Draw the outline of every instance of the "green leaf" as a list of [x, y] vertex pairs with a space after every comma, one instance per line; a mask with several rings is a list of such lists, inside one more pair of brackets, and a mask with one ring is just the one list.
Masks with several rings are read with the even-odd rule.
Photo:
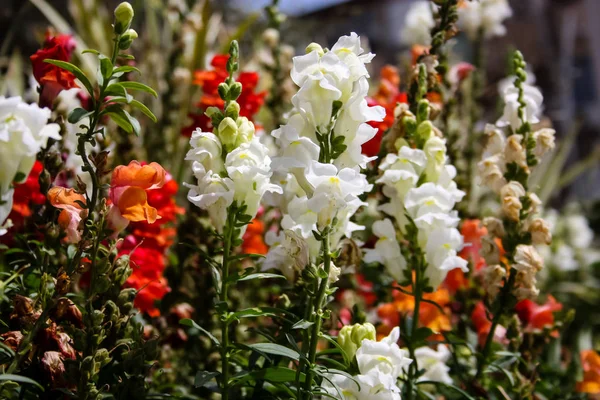
[[[269, 367], [241, 375], [232, 379], [236, 385], [251, 380], [262, 380], [274, 383], [294, 382], [296, 378], [296, 371], [292, 369], [284, 367]], [[300, 382], [304, 382], [306, 378], [304, 373], [300, 373]]]
[[100, 55], [100, 52], [94, 49], [87, 49], [85, 50], [84, 50], [80, 53], [85, 54], [89, 53], [91, 54]]
[[152, 121], [156, 123], [157, 119], [150, 109], [149, 109], [142, 103], [137, 100], [133, 99], [129, 101], [127, 101], [128, 99], [124, 97], [114, 97], [116, 98], [111, 98], [110, 101], [115, 102], [123, 103], [127, 103], [143, 112], [145, 115], [149, 117]]
[[300, 357], [299, 353], [286, 347], [273, 343], [258, 343], [252, 344], [247, 346], [251, 348], [265, 353], [283, 356], [289, 358], [293, 360], [298, 361]]
[[121, 113], [115, 112], [106, 112], [105, 114], [109, 116], [117, 125], [123, 129], [128, 133], [133, 133], [133, 128], [131, 124], [129, 122], [126, 116], [119, 114]]
[[112, 74], [113, 70], [113, 65], [110, 59], [103, 55], [99, 55], [100, 65], [100, 70], [101, 74], [104, 79], [104, 81], [108, 81], [110, 78]]
[[158, 95], [156, 91], [150, 87], [142, 83], [131, 81], [127, 81], [125, 82], [120, 82], [121, 85], [126, 88], [132, 90], [137, 90], [145, 92], [151, 94], [153, 97], [158, 98]]
[[141, 75], [141, 73], [139, 69], [135, 67], [127, 65], [125, 66], [118, 67], [113, 70], [112, 76], [115, 77], [119, 77], [126, 73], [132, 72], [136, 72]]
[[186, 318], [187, 319], [182, 319], [178, 322], [182, 325], [190, 327], [197, 329], [206, 335], [218, 346], [220, 346], [220, 342], [209, 332], [205, 329], [203, 328], [194, 321]]
[[233, 316], [236, 318], [252, 318], [264, 316], [275, 317], [276, 315], [290, 323], [292, 322], [281, 316], [281, 314], [285, 314], [290, 315], [295, 317], [295, 315], [285, 310], [273, 307], [255, 307], [242, 310], [234, 313]]
[[301, 320], [293, 325], [292, 328], [293, 329], [306, 329], [314, 324], [314, 322], [303, 320]]
[[134, 117], [130, 115], [127, 111], [123, 110], [122, 109], [123, 114], [127, 117], [128, 121], [132, 126], [133, 130], [137, 137], [139, 135], [141, 131], [141, 127], [139, 121]]
[[250, 274], [242, 277], [237, 280], [240, 281], [246, 281], [256, 279], [270, 279], [268, 278], [277, 279], [284, 279], [286, 278], [282, 275], [270, 273], [253, 273], [255, 274]]
[[0, 381], [12, 381], [20, 383], [25, 383], [33, 385], [38, 388], [42, 391], [44, 391], [44, 387], [42, 386], [37, 382], [29, 378], [23, 376], [11, 374], [0, 374]]
[[47, 59], [43, 61], [45, 62], [57, 66], [74, 74], [79, 81], [83, 84], [88, 92], [93, 99], [94, 96], [94, 91], [92, 85], [87, 77], [83, 71], [73, 64], [59, 60]]
[[78, 122], [87, 117], [93, 114], [93, 111], [88, 111], [82, 108], [78, 107], [78, 108], [73, 109], [69, 114], [67, 119], [69, 123], [74, 124], [78, 123]]
[[197, 387], [202, 387], [204, 386], [214, 378], [221, 374], [218, 372], [198, 371], [195, 377], [194, 383], [194, 387], [199, 388]]

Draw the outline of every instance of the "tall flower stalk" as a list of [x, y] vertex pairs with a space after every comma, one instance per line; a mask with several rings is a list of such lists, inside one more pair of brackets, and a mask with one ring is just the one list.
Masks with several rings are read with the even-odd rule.
[[[263, 268], [278, 268], [295, 283], [301, 275], [307, 287], [304, 322], [308, 327], [303, 334], [301, 351], [303, 355], [299, 363], [295, 384], [298, 398], [310, 398], [318, 383], [316, 377], [320, 368], [316, 365], [317, 345], [322, 336], [323, 321], [328, 318], [327, 305], [329, 296], [333, 291], [331, 284], [336, 281], [341, 270], [334, 264], [342, 237], [351, 237], [352, 232], [363, 228], [350, 221], [355, 212], [364, 204], [358, 197], [372, 188], [361, 171], [371, 159], [361, 155], [361, 147], [376, 134], [376, 129], [369, 126], [367, 121], [381, 121], [385, 111], [380, 107], [367, 106], [368, 76], [365, 64], [371, 61], [374, 55], [363, 52], [357, 34], [341, 37], [330, 51], [315, 43], [308, 46], [306, 55], [295, 57], [291, 77], [299, 89], [292, 99], [293, 108], [287, 123], [271, 133], [279, 147], [279, 155], [274, 161], [275, 180], [281, 184], [282, 195], [272, 201], [283, 212], [282, 231], [268, 254]], [[308, 254], [290, 267], [288, 257], [292, 254], [303, 254], [305, 248]], [[299, 380], [304, 373], [304, 384]]]
[[[464, 192], [458, 190], [454, 179], [457, 170], [448, 163], [445, 140], [441, 131], [434, 127], [430, 119], [431, 106], [426, 97], [428, 89], [428, 71], [425, 64], [417, 64], [410, 105], [400, 104], [396, 110], [396, 117], [400, 128], [395, 141], [396, 153], [388, 153], [379, 167], [381, 173], [376, 182], [381, 185], [383, 194], [390, 201], [378, 207], [390, 218], [375, 222], [372, 229], [378, 240], [373, 249], [366, 249], [365, 262], [376, 262], [384, 265], [391, 276], [402, 286], [410, 286], [415, 303], [413, 314], [403, 333], [412, 362], [407, 368], [404, 392], [408, 399], [413, 398], [419, 376], [419, 361], [415, 351], [426, 344], [426, 339], [432, 332], [427, 328], [419, 328], [420, 307], [424, 293], [436, 290], [450, 270], [457, 268], [467, 271], [467, 262], [456, 255], [463, 245], [463, 239], [457, 228], [459, 220], [453, 206], [462, 199]], [[416, 110], [415, 115], [409, 109]]]
[[[502, 212], [501, 218], [488, 218], [483, 221], [488, 229], [488, 237], [484, 239], [483, 254], [487, 264], [484, 274], [484, 284], [490, 303], [489, 311], [492, 316], [491, 327], [485, 340], [479, 360], [475, 379], [481, 378], [490, 362], [490, 355], [496, 329], [504, 317], [513, 314], [515, 305], [518, 300], [537, 298], [538, 294], [536, 275], [543, 267], [543, 260], [533, 245], [549, 244], [551, 239], [548, 224], [536, 215], [540, 209], [541, 203], [537, 195], [528, 189], [528, 181], [532, 168], [539, 163], [541, 157], [554, 147], [554, 130], [544, 129], [532, 132], [532, 124], [539, 122], [538, 116], [541, 110], [542, 96], [538, 89], [526, 83], [526, 65], [521, 53], [517, 51], [512, 59], [516, 77], [514, 84], [506, 89], [503, 95], [505, 104], [503, 116], [494, 126], [485, 127], [488, 140], [479, 168], [482, 182], [499, 194]], [[499, 238], [506, 255], [502, 258], [497, 242]], [[507, 135], [500, 129], [505, 128]]]
[[271, 160], [267, 154], [268, 150], [254, 134], [255, 130], [253, 123], [246, 118], [239, 115], [240, 106], [236, 101], [242, 90], [242, 85], [234, 80], [234, 73], [239, 70], [239, 44], [234, 40], [230, 46], [226, 67], [229, 77], [217, 87], [219, 95], [224, 102], [224, 111], [212, 106], [206, 112], [215, 128], [213, 133], [196, 130], [192, 135], [190, 142], [192, 147], [185, 158], [193, 162], [192, 169], [198, 184], [185, 184], [190, 188], [188, 199], [195, 205], [207, 211], [216, 230], [223, 243], [223, 251], [221, 263], [210, 261], [219, 299], [216, 308], [221, 327], [221, 343], [217, 342], [221, 356], [220, 388], [223, 399], [229, 399], [231, 386], [231, 357], [236, 348], [230, 340], [230, 330], [232, 325], [238, 318], [229, 303], [229, 287], [240, 277], [231, 271], [234, 259], [233, 250], [242, 243], [241, 238], [248, 224], [256, 215], [261, 200], [265, 192], [280, 192], [280, 188], [270, 183], [271, 169]]
[[[136, 82], [120, 82], [120, 78], [126, 73], [138, 70], [134, 67], [127, 65], [118, 66], [117, 60], [133, 59], [133, 56], [119, 52], [130, 47], [137, 34], [130, 26], [133, 19], [133, 9], [129, 3], [123, 2], [115, 10], [115, 18], [113, 28], [113, 50], [110, 58], [93, 49], [83, 51], [98, 56], [99, 66], [96, 85], [93, 85], [86, 75], [76, 66], [66, 61], [49, 59], [44, 61], [72, 74], [81, 82], [91, 98], [91, 111], [81, 108], [72, 109], [68, 116], [68, 122], [72, 124], [81, 123], [80, 127], [85, 131], [78, 134], [77, 154], [81, 157], [83, 164], [83, 171], [90, 175], [92, 187], [88, 194], [84, 185], [79, 185], [77, 189], [86, 196], [69, 193], [55, 197], [64, 199], [51, 205], [61, 208], [69, 207], [75, 212], [66, 214], [75, 225], [65, 226], [68, 234], [67, 240], [79, 244], [73, 256], [68, 256], [67, 268], [59, 270], [57, 280], [63, 284], [54, 290], [51, 300], [46, 306], [30, 331], [21, 343], [20, 349], [8, 370], [15, 371], [18, 367], [38, 332], [46, 322], [48, 316], [64, 300], [63, 296], [69, 288], [72, 276], [81, 266], [81, 261], [84, 255], [90, 259], [92, 279], [89, 285], [85, 320], [89, 339], [85, 355], [96, 352], [91, 340], [97, 323], [92, 304], [95, 294], [108, 290], [106, 279], [113, 265], [108, 259], [111, 251], [105, 249], [100, 256], [101, 242], [110, 235], [105, 224], [108, 210], [105, 203], [99, 201], [103, 196], [100, 179], [106, 174], [107, 162], [107, 152], [102, 152], [93, 157], [89, 152], [88, 144], [95, 146], [98, 134], [105, 135], [105, 128], [99, 125], [103, 117], [108, 117], [127, 132], [139, 134], [140, 128], [139, 122], [125, 110], [125, 104], [138, 109], [155, 121], [155, 117], [149, 109], [130, 95], [127, 90], [140, 90], [156, 95], [155, 91], [146, 85]], [[105, 279], [99, 283], [96, 278], [100, 275]], [[102, 338], [97, 336], [94, 340], [99, 344]], [[83, 233], [78, 232], [80, 224], [83, 228]], [[88, 390], [87, 386], [79, 389]], [[52, 190], [47, 194], [51, 196]]]

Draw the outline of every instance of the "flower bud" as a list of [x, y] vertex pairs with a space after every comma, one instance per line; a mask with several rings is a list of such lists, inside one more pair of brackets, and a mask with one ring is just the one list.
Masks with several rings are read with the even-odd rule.
[[136, 31], [132, 29], [128, 29], [122, 36], [119, 41], [119, 49], [124, 50], [128, 49], [131, 45], [134, 39], [138, 38], [138, 35]]
[[356, 352], [361, 346], [363, 339], [376, 340], [376, 331], [374, 326], [370, 323], [361, 324], [347, 325], [340, 330], [338, 335], [337, 342], [351, 361], [354, 357]]
[[225, 111], [225, 116], [237, 120], [239, 116], [240, 109], [240, 105], [236, 101], [232, 101], [227, 107]]
[[545, 128], [540, 130], [533, 133], [533, 138], [535, 141], [535, 147], [534, 152], [537, 157], [541, 157], [549, 151], [553, 150], [555, 146], [555, 131], [549, 128]]
[[323, 56], [324, 55], [324, 51], [321, 45], [317, 44], [319, 43], [311, 42], [306, 48], [306, 52], [307, 54], [313, 51], [317, 51], [317, 52], [319, 56]]
[[230, 86], [229, 91], [229, 100], [237, 100], [237, 99], [240, 95], [242, 91], [242, 84], [239, 82], [235, 82]]
[[229, 97], [229, 92], [230, 88], [228, 84], [223, 82], [219, 84], [217, 89], [220, 97], [222, 98], [220, 99], [227, 100]]
[[114, 12], [115, 19], [114, 30], [117, 34], [121, 34], [125, 33], [130, 26], [134, 15], [133, 7], [127, 2], [123, 2], [117, 6]]
[[226, 150], [229, 151], [236, 147], [236, 143], [238, 139], [238, 126], [236, 123], [236, 121], [229, 117], [225, 117], [220, 123], [218, 127], [218, 136]]

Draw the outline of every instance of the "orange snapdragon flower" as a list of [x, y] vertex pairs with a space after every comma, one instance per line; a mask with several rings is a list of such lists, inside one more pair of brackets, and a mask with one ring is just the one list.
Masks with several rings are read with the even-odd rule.
[[48, 192], [47, 197], [49, 201], [53, 206], [62, 210], [57, 221], [61, 227], [67, 234], [66, 241], [70, 243], [78, 243], [81, 239], [81, 234], [79, 231], [79, 225], [82, 219], [87, 216], [87, 210], [83, 208], [79, 202], [86, 204], [86, 199], [83, 195], [76, 193], [74, 189], [61, 187], [56, 186], [51, 188]]
[[[399, 325], [401, 316], [410, 315], [414, 312], [415, 303], [413, 296], [394, 290], [392, 295], [394, 300], [392, 303], [384, 303], [378, 307], [377, 313], [383, 324], [378, 327], [377, 332], [378, 337], [384, 337], [388, 335], [394, 327]], [[419, 325], [429, 328], [437, 333], [431, 339], [433, 340], [444, 339], [439, 333], [451, 330], [451, 325], [449, 316], [449, 312], [443, 312], [433, 304], [421, 301], [419, 311]], [[434, 292], [424, 294], [422, 298], [437, 303], [443, 310], [450, 303], [450, 296], [448, 290], [444, 288], [440, 288]], [[402, 289], [409, 291], [411, 287], [403, 287]]]
[[263, 239], [264, 235], [264, 223], [258, 219], [254, 218], [251, 222], [247, 227], [246, 231], [243, 236], [242, 251], [247, 254], [260, 254], [264, 255], [268, 252], [268, 248]]
[[600, 394], [600, 355], [593, 350], [585, 350], [580, 353], [582, 367], [584, 374], [583, 381], [577, 383], [576, 388], [577, 392], [595, 394]]
[[153, 162], [147, 165], [142, 165], [137, 161], [133, 160], [126, 166], [122, 165], [117, 167], [113, 172], [111, 182], [111, 187], [109, 193], [110, 199], [113, 205], [109, 213], [109, 217], [110, 224], [115, 232], [120, 232], [131, 222], [145, 221], [149, 223], [154, 223], [157, 219], [161, 218], [158, 214], [156, 209], [148, 204], [148, 196], [147, 191], [160, 188], [165, 184], [166, 176], [166, 171], [157, 163]]

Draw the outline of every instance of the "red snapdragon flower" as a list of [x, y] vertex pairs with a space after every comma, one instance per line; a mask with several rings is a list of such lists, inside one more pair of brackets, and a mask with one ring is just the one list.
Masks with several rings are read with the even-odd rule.
[[369, 106], [379, 105], [385, 108], [385, 116], [383, 120], [379, 122], [373, 121], [367, 122], [372, 126], [379, 130], [372, 139], [362, 145], [362, 153], [368, 156], [376, 156], [379, 152], [383, 135], [394, 124], [394, 111], [397, 103], [407, 103], [407, 94], [399, 91], [400, 79], [398, 69], [390, 65], [386, 65], [381, 69], [379, 86], [377, 92], [367, 100]]
[[[228, 76], [226, 65], [230, 55], [219, 54], [214, 56], [211, 62], [212, 70], [198, 71], [194, 72], [194, 79], [193, 83], [201, 87], [203, 92], [201, 99], [197, 104], [202, 113], [209, 107], [213, 106], [222, 109], [224, 108], [224, 103], [218, 93], [218, 85], [226, 80]], [[240, 106], [240, 115], [246, 117], [252, 121], [254, 116], [259, 110], [264, 103], [266, 92], [255, 92], [259, 79], [258, 73], [254, 72], [241, 72], [236, 80], [242, 84], [242, 91], [237, 100]], [[205, 114], [190, 114], [189, 116], [192, 120], [192, 124], [182, 129], [182, 135], [190, 137], [195, 128], [199, 128], [205, 131], [210, 131], [212, 128], [211, 120]]]
[[71, 35], [67, 35], [61, 34], [56, 36], [52, 36], [47, 33], [43, 48], [39, 50], [34, 54], [29, 57], [32, 63], [34, 77], [41, 86], [40, 99], [40, 105], [44, 107], [51, 107], [54, 100], [60, 91], [78, 87], [75, 81], [75, 77], [72, 73], [54, 65], [44, 62], [47, 59], [54, 59], [64, 61], [70, 61], [71, 56], [76, 46], [76, 42]]
[[156, 306], [155, 302], [162, 299], [170, 290], [166, 280], [162, 275], [166, 265], [165, 255], [162, 252], [144, 243], [138, 246], [139, 240], [132, 235], [128, 235], [125, 239], [119, 251], [119, 256], [124, 255], [129, 255], [133, 272], [125, 283], [125, 287], [135, 288], [139, 291], [134, 301], [134, 306], [152, 317], [156, 317], [160, 315], [160, 311]]
[[45, 203], [46, 197], [40, 192], [39, 177], [44, 168], [42, 163], [36, 160], [27, 178], [24, 183], [15, 183], [14, 187], [13, 204], [11, 212], [8, 218], [12, 220], [13, 224], [13, 229], [19, 229], [24, 224], [24, 220], [32, 215], [32, 205], [41, 205]]
[[[552, 313], [562, 310], [562, 304], [556, 301], [556, 300], [553, 296], [549, 295], [545, 304], [537, 304], [531, 300], [527, 299], [522, 300], [516, 305], [515, 309], [526, 331], [537, 331], [542, 330], [547, 327], [552, 327], [554, 324], [554, 314]], [[558, 332], [554, 332], [553, 335], [558, 335]]]

